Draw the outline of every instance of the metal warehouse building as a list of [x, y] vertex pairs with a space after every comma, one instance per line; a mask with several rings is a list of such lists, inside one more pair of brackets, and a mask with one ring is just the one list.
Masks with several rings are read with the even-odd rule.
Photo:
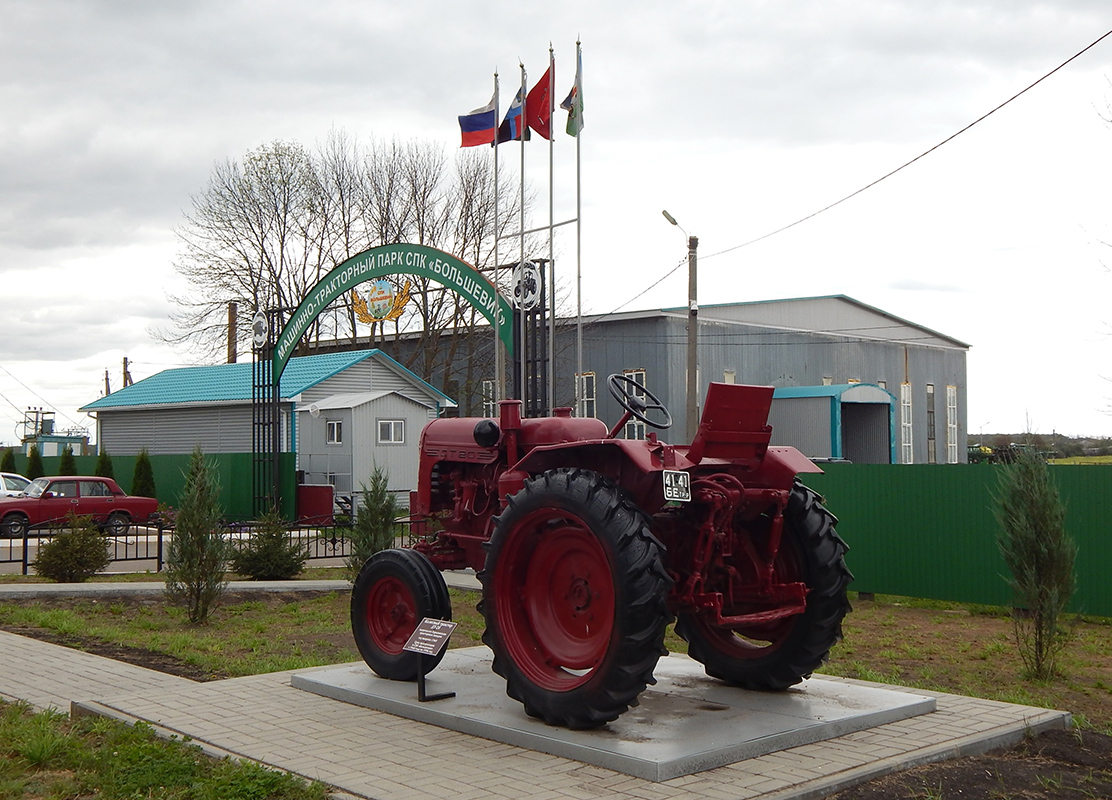
[[[698, 396], [703, 399], [710, 381], [791, 387], [854, 386], [867, 383], [890, 396], [890, 420], [880, 421], [877, 409], [846, 409], [858, 394], [845, 396], [837, 411], [811, 420], [812, 430], [792, 429], [806, 423], [799, 413], [782, 407], [799, 402], [781, 391], [773, 403], [774, 443], [796, 445], [812, 458], [848, 458], [847, 452], [870, 452], [866, 459], [874, 464], [883, 449], [894, 463], [954, 463], [966, 461], [967, 344], [849, 297], [831, 296], [705, 306], [699, 308], [698, 353]], [[583, 363], [577, 413], [616, 422], [621, 412], [605, 387], [606, 376], [616, 373], [629, 375], [655, 393], [672, 412], [676, 424], [662, 437], [671, 442], [690, 441], [693, 432], [685, 430], [687, 311], [686, 307], [613, 314], [584, 318]], [[555, 404], [576, 407], [576, 320], [560, 319], [556, 329]], [[494, 374], [488, 365], [485, 378], [464, 385], [437, 372], [429, 379], [459, 401], [462, 414], [494, 416]], [[413, 344], [404, 340], [383, 345], [403, 361], [412, 355]], [[857, 446], [858, 435], [876, 436], [884, 430], [889, 442]], [[450, 365], [450, 376], [468, 373], [463, 362]], [[630, 425], [628, 436], [644, 436], [643, 426]], [[881, 394], [873, 394], [869, 405], [878, 405]], [[473, 334], [490, 338], [488, 328]]]

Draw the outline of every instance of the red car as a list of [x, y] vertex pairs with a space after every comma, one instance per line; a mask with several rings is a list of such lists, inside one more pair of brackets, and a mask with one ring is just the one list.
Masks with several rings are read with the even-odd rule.
[[157, 511], [157, 500], [152, 498], [128, 496], [113, 479], [85, 476], [57, 476], [39, 478], [31, 482], [20, 496], [0, 498], [0, 536], [20, 539], [28, 529], [39, 528], [54, 521], [64, 520], [71, 511], [79, 516], [89, 516], [113, 536], [125, 536], [133, 523], [146, 524]]

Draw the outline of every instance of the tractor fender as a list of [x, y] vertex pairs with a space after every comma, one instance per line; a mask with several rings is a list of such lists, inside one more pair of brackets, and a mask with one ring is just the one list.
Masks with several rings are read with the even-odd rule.
[[593, 471], [607, 477], [628, 492], [642, 508], [652, 509], [661, 503], [653, 498], [660, 493], [657, 487], [660, 479], [659, 472], [665, 468], [663, 452], [666, 446], [659, 443], [624, 439], [599, 439], [570, 443], [534, 447], [512, 468], [516, 472], [534, 475], [558, 468], [579, 468]]
[[643, 473], [654, 472], [662, 467], [659, 456], [654, 459], [653, 452], [644, 441], [619, 439], [598, 439], [561, 444], [534, 446], [513, 468], [531, 474], [538, 474], [555, 468], [574, 467], [589, 469], [616, 480], [631, 468]]
[[797, 475], [807, 473], [823, 473], [822, 469], [797, 449], [789, 446], [769, 446], [759, 464], [753, 472], [754, 480], [764, 485], [791, 488]]

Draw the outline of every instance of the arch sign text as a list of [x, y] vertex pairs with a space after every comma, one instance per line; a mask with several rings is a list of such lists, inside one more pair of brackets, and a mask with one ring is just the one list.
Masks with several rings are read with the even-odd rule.
[[508, 352], [512, 355], [512, 312], [509, 303], [497, 293], [491, 281], [465, 262], [450, 254], [424, 245], [408, 244], [394, 244], [372, 248], [349, 258], [335, 267], [312, 288], [290, 318], [276, 341], [273, 358], [273, 380], [277, 382], [298, 341], [320, 313], [339, 297], [361, 283], [392, 274], [408, 274], [431, 279], [459, 294], [477, 309], [494, 326], [496, 318], [500, 337]]

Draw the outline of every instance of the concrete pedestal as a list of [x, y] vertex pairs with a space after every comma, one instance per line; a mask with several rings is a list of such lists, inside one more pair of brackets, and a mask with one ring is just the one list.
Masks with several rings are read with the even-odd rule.
[[297, 689], [500, 742], [581, 761], [652, 781], [661, 781], [935, 711], [935, 698], [848, 683], [818, 675], [783, 693], [750, 692], [729, 686], [706, 676], [701, 665], [686, 656], [673, 654], [660, 660], [654, 673], [658, 682], [640, 695], [640, 703], [610, 724], [591, 731], [571, 731], [547, 725], [526, 715], [521, 704], [506, 696], [504, 680], [490, 670], [492, 654], [486, 646], [449, 651], [438, 668], [427, 676], [427, 692], [455, 691], [456, 697], [425, 703], [417, 702], [417, 684], [380, 679], [363, 663], [319, 668], [294, 674], [290, 684]]

